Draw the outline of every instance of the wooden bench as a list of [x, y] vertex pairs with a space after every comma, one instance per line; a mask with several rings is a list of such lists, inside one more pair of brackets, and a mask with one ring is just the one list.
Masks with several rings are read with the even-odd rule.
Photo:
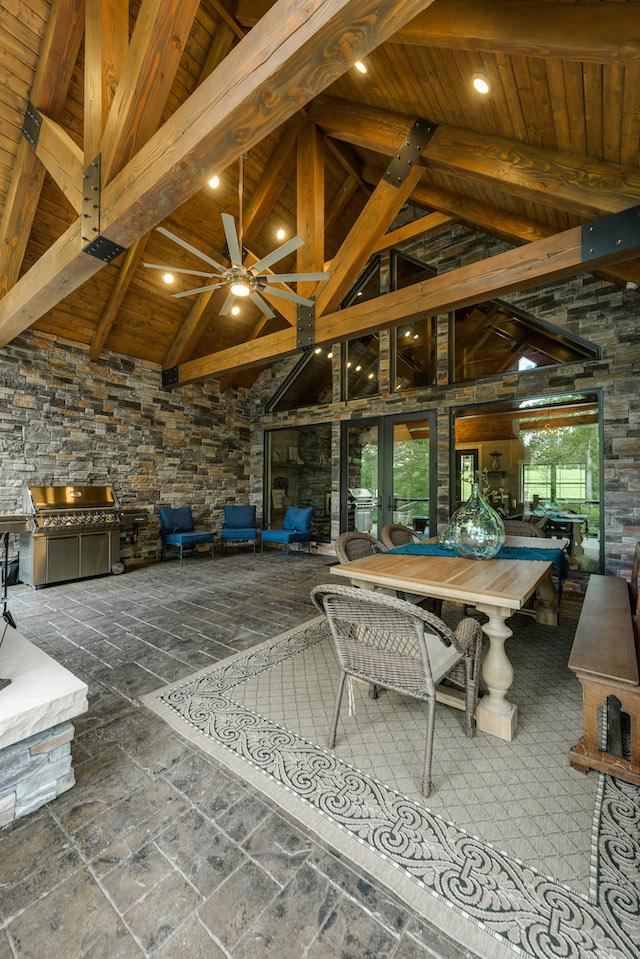
[[[640, 682], [636, 641], [627, 582], [621, 578], [591, 575], [568, 664], [583, 686], [584, 735], [569, 753], [571, 766], [585, 772], [589, 769], [596, 769], [635, 784], [640, 784]], [[625, 712], [630, 719], [630, 756], [624, 759], [622, 744], [622, 716]], [[607, 718], [607, 735], [606, 750], [601, 750], [602, 734], [601, 707], [605, 707]]]

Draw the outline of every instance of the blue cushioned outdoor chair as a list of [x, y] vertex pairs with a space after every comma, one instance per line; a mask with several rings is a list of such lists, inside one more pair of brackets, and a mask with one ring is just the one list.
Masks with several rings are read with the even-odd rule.
[[208, 531], [198, 532], [194, 530], [192, 511], [188, 505], [176, 508], [158, 507], [161, 529], [161, 560], [164, 560], [165, 547], [170, 546], [179, 550], [180, 565], [183, 560], [184, 547], [190, 547], [193, 551], [198, 544], [211, 544], [211, 556], [215, 557], [214, 531]]
[[234, 542], [245, 542], [253, 544], [253, 551], [255, 557], [257, 539], [256, 506], [244, 505], [246, 506], [224, 506], [224, 524], [220, 532], [223, 552], [227, 543]]
[[311, 526], [314, 509], [313, 507], [300, 508], [288, 506], [285, 514], [282, 529], [273, 530], [269, 529], [262, 531], [262, 545], [261, 550], [263, 555], [265, 542], [279, 544], [284, 546], [284, 559], [288, 561], [289, 547], [290, 543], [307, 543], [310, 553]]

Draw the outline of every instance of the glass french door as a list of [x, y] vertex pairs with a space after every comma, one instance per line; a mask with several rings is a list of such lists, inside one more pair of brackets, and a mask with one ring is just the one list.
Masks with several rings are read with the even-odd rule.
[[389, 523], [401, 523], [427, 535], [433, 535], [436, 530], [436, 456], [435, 411], [353, 420], [342, 424], [341, 464], [341, 531], [357, 530], [369, 533], [378, 538], [382, 527]]

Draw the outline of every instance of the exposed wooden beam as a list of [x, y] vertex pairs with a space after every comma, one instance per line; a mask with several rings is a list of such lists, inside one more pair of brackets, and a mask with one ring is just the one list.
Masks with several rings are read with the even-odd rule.
[[200, 0], [142, 0], [127, 54], [100, 144], [103, 186], [108, 183], [149, 139], [157, 130]]
[[83, 152], [60, 125], [41, 113], [41, 125], [35, 153], [38, 158], [77, 213], [82, 212], [82, 179], [84, 167]]
[[[400, 29], [389, 41], [393, 43], [560, 59], [584, 62], [626, 65], [640, 65], [640, 4], [636, 2], [625, 3], [624, 7], [614, 8], [602, 3], [577, 4], [561, 2], [552, 3], [535, 0], [448, 0], [437, 4]], [[253, 27], [271, 6], [274, 0], [238, 0], [237, 19], [246, 27]]]
[[277, 357], [284, 357], [296, 351], [296, 332], [292, 327], [285, 330], [259, 337], [204, 357], [188, 361], [179, 366], [179, 385], [193, 382], [211, 377], [218, 377], [222, 374], [236, 371], [267, 363]]
[[[321, 316], [316, 320], [315, 339], [318, 344], [340, 342], [399, 323], [439, 314], [496, 297], [514, 290], [521, 290], [556, 279], [600, 268], [608, 263], [636, 255], [640, 252], [640, 206], [629, 215], [624, 249], [616, 247], [600, 257], [587, 258], [584, 249], [586, 227], [578, 227], [437, 276], [336, 312]], [[264, 363], [294, 351], [296, 334], [293, 330], [262, 337], [245, 360], [242, 346], [234, 348], [235, 352], [224, 351], [200, 359], [196, 368], [188, 364], [179, 368], [179, 384], [227, 372], [239, 363], [239, 368]]]
[[[416, 237], [433, 231], [453, 222], [453, 217], [437, 212], [427, 214], [396, 229], [383, 235], [373, 248], [372, 253], [383, 252]], [[418, 183], [411, 193], [412, 199], [420, 185]]]
[[415, 166], [409, 172], [401, 185], [397, 186], [393, 185], [383, 178], [375, 188], [360, 215], [349, 232], [333, 260], [329, 279], [320, 286], [316, 299], [316, 317], [338, 308], [340, 303], [353, 285], [366, 263], [373, 253], [375, 247], [421, 178], [423, 172], [419, 166]]
[[353, 151], [342, 142], [326, 137], [325, 141], [327, 149], [334, 157], [338, 164], [342, 166], [346, 173], [356, 179], [358, 187], [363, 191], [367, 199], [371, 192], [361, 175], [361, 164]]
[[328, 209], [325, 214], [325, 234], [328, 234], [334, 224], [342, 214], [350, 201], [353, 195], [358, 190], [358, 183], [355, 177], [350, 174], [344, 181], [338, 192], [335, 195]]
[[594, 63], [611, 63], [630, 66], [640, 64], [640, 3], [632, 2], [619, 10], [600, 3], [576, 4], [561, 2], [550, 3], [532, 0], [448, 0], [420, 15], [399, 31], [392, 42], [414, 45], [517, 55]]
[[222, 305], [224, 298], [220, 296], [220, 291], [209, 291], [196, 296], [187, 315], [182, 324], [177, 335], [165, 356], [162, 365], [165, 370], [189, 359], [214, 311], [208, 309], [210, 303], [213, 299], [218, 310]]
[[100, 142], [115, 93], [129, 44], [129, 0], [85, 0], [84, 97], [84, 167], [94, 160], [100, 150]]
[[[497, 186], [515, 195], [576, 213], [587, 218], [628, 208], [640, 200], [640, 173], [638, 169], [561, 151], [556, 151], [469, 130], [440, 125], [424, 150], [421, 161], [424, 166], [438, 168]], [[323, 95], [315, 99], [309, 109], [309, 116], [332, 136], [387, 156], [394, 156], [398, 144], [407, 133], [413, 121], [409, 116]]]
[[220, 17], [238, 39], [243, 39], [246, 34], [246, 30], [241, 26], [233, 15], [229, 11], [222, 0], [210, 0], [211, 4]]
[[[36, 108], [54, 120], [59, 118], [64, 106], [83, 35], [84, 21], [82, 0], [56, 0], [49, 14], [46, 32], [35, 73], [30, 99]], [[45, 169], [25, 140], [21, 140], [18, 146], [0, 228], [0, 298], [15, 284], [19, 274], [45, 177]]]
[[[364, 56], [428, 4], [427, 0], [280, 0], [277, 4], [197, 89], [102, 192], [101, 232], [112, 241], [128, 247], [204, 186], [212, 165], [223, 170], [279, 126], [352, 65], [354, 56]], [[0, 346], [8, 342], [102, 268], [103, 262], [81, 251], [80, 223], [76, 220], [0, 302]], [[349, 23], [349, 43], [345, 43], [345, 23]]]
[[[305, 243], [296, 252], [296, 272], [322, 271], [324, 262], [324, 142], [321, 132], [314, 124], [308, 124], [298, 133], [296, 174], [297, 192], [297, 234]], [[303, 281], [297, 284], [299, 295], [310, 296], [318, 285], [314, 282]]]
[[119, 311], [132, 279], [140, 263], [149, 234], [148, 233], [129, 248], [121, 265], [116, 282], [112, 290], [108, 301], [99, 321], [93, 336], [90, 348], [90, 359], [95, 362], [99, 356], [116, 319]]
[[244, 242], [251, 245], [263, 227], [279, 198], [293, 171], [295, 163], [297, 135], [303, 122], [302, 118], [294, 117], [289, 123], [277, 144], [267, 164], [263, 175], [244, 212], [243, 221]]

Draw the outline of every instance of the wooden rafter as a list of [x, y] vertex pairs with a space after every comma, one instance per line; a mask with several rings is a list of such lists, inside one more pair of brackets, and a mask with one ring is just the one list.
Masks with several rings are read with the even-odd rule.
[[82, 150], [60, 125], [41, 113], [41, 124], [35, 154], [77, 213], [82, 212], [82, 178], [84, 166]]
[[94, 362], [98, 359], [117, 316], [130, 284], [140, 263], [150, 234], [146, 234], [129, 248], [121, 265], [116, 282], [112, 290], [108, 301], [98, 323], [91, 342], [90, 351], [90, 357]]
[[[440, 125], [423, 152], [421, 164], [486, 182], [529, 200], [543, 203], [587, 217], [624, 210], [640, 200], [640, 173], [638, 169], [561, 151], [557, 151], [455, 127]], [[309, 111], [310, 117], [332, 136], [391, 157], [414, 121], [409, 116], [323, 95], [314, 100]]]
[[334, 224], [342, 214], [349, 203], [354, 194], [358, 189], [358, 183], [355, 177], [349, 174], [338, 191], [335, 195], [325, 215], [325, 233], [328, 234]]
[[295, 163], [297, 135], [303, 122], [302, 118], [295, 116], [287, 125], [266, 165], [264, 173], [245, 210], [243, 218], [244, 240], [246, 244], [252, 244], [266, 222], [288, 181], [293, 171]]
[[[130, 249], [122, 264], [110, 298], [99, 321], [91, 343], [91, 360], [97, 360], [107, 340], [141, 260], [141, 255], [151, 234], [147, 233], [136, 242]], [[217, 62], [213, 62], [210, 49], [198, 81], [202, 82], [225, 57], [233, 42], [233, 34], [229, 35], [227, 24], [221, 23], [211, 44], [216, 50]], [[177, 362], [188, 359], [191, 354], [182, 346], [182, 342], [196, 344], [199, 336], [192, 328], [201, 329], [204, 314], [195, 309], [195, 303], [194, 308], [187, 314], [183, 326], [178, 334], [176, 351], [180, 358]], [[157, 98], [153, 111], [158, 119], [157, 126], [168, 95], [175, 72], [178, 68], [178, 59], [174, 57], [168, 66], [173, 68], [173, 72], [154, 93]], [[173, 352], [175, 344], [170, 347], [168, 355]], [[209, 297], [203, 294], [206, 298], [205, 308], [209, 301]], [[103, 0], [92, 0], [99, 3]]]
[[[203, 187], [213, 160], [219, 170], [227, 166], [258, 143], [350, 67], [355, 56], [364, 56], [429, 4], [427, 0], [293, 0], [278, 0], [277, 4], [178, 109], [166, 123], [102, 191], [101, 232], [113, 242], [128, 247]], [[0, 302], [0, 346], [12, 339], [103, 267], [103, 262], [81, 251], [80, 223], [76, 220]], [[105, 140], [116, 105], [117, 93], [105, 131]], [[345, 23], [349, 24], [350, 43], [344, 43]]]
[[114, 177], [157, 130], [192, 23], [199, 6], [199, 0], [143, 0], [139, 12], [100, 144], [103, 187]]
[[[297, 218], [297, 234], [305, 242], [297, 251], [296, 266], [297, 272], [322, 271], [324, 263], [324, 142], [321, 132], [314, 124], [306, 124], [299, 133], [297, 143], [297, 164], [296, 168], [297, 198], [296, 202]], [[304, 281], [297, 284], [298, 293], [304, 297], [313, 294], [317, 283]]]
[[[31, 90], [31, 100], [35, 107], [53, 120], [58, 120], [64, 106], [83, 35], [83, 0], [56, 0], [52, 7]], [[39, 200], [46, 171], [25, 139], [19, 143], [0, 228], [0, 297], [5, 295], [18, 278]]]
[[[437, 212], [425, 215], [383, 235], [373, 248], [371, 253], [377, 253], [385, 251], [418, 236], [426, 234], [453, 222], [453, 217]], [[411, 192], [411, 197], [414, 198], [419, 184]]]
[[410, 171], [400, 186], [396, 186], [382, 178], [374, 190], [357, 220], [352, 227], [332, 262], [330, 277], [320, 287], [316, 300], [316, 317], [337, 308], [373, 253], [376, 246], [419, 181], [422, 175], [421, 167], [415, 166]]
[[[640, 4], [632, 1], [617, 9], [602, 3], [582, 4], [578, 13], [574, 4], [562, 2], [552, 3], [535, 0], [447, 0], [437, 4], [400, 29], [391, 39], [393, 43], [560, 59], [583, 62], [640, 65]], [[254, 26], [262, 15], [271, 7], [273, 0], [238, 0], [237, 19], [246, 27]]]
[[85, 0], [84, 108], [83, 142], [84, 146], [84, 167], [93, 161], [100, 151], [100, 143], [119, 80], [129, 44], [129, 0]]
[[339, 165], [341, 165], [347, 174], [355, 179], [358, 186], [368, 198], [371, 191], [361, 176], [361, 165], [355, 153], [345, 144], [339, 141], [335, 141], [329, 137], [325, 137], [325, 141], [328, 151], [332, 154]]
[[[609, 263], [638, 255], [640, 251], [640, 207], [635, 209], [627, 222], [624, 245], [598, 257], [586, 254], [584, 248], [585, 227], [577, 227], [425, 280], [401, 289], [318, 318], [316, 322], [315, 337], [318, 344], [335, 343], [406, 321], [439, 314], [487, 300], [514, 290], [521, 290], [556, 279], [600, 268]], [[295, 351], [295, 330], [286, 330], [281, 333], [268, 335], [250, 344], [244, 344], [183, 365], [179, 369], [179, 384], [262, 363]]]
[[[190, 357], [213, 313], [222, 306], [224, 297], [219, 290], [207, 292], [197, 295], [178, 332], [163, 360], [163, 369], [170, 368], [185, 361]], [[213, 308], [209, 310], [209, 305], [213, 300]]]

